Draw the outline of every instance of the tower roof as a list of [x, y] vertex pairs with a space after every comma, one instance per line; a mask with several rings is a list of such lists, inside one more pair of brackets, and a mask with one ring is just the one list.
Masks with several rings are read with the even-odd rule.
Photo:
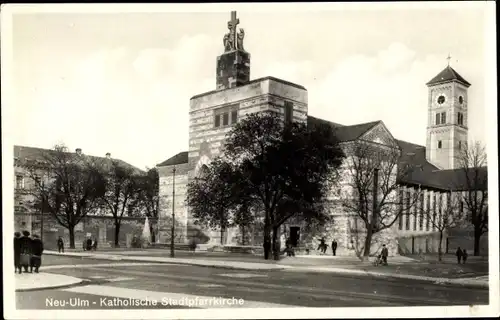
[[440, 72], [440, 73], [427, 83], [427, 86], [453, 81], [454, 80], [459, 82], [463, 84], [468, 88], [471, 84], [464, 79], [461, 75], [457, 73], [454, 69], [449, 66], [448, 65], [445, 69]]

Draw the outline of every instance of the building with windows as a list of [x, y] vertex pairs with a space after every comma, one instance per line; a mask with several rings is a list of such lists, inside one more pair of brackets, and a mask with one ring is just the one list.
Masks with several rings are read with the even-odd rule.
[[[55, 247], [57, 237], [62, 236], [66, 244], [69, 244], [69, 234], [68, 229], [64, 227], [48, 212], [44, 212], [42, 207], [36, 203], [34, 193], [35, 183], [42, 181], [47, 186], [50, 182], [53, 175], [43, 164], [54, 150], [24, 146], [14, 146], [14, 177], [15, 181], [14, 200], [14, 230], [19, 231], [26, 230], [33, 234], [40, 234], [49, 248]], [[100, 246], [108, 246], [108, 242], [112, 241], [114, 236], [113, 219], [112, 215], [108, 210], [100, 209], [84, 218], [75, 227], [75, 237], [77, 245], [89, 234], [97, 239]], [[69, 156], [76, 156], [97, 161], [102, 164], [104, 169], [114, 161], [121, 166], [132, 168], [136, 172], [143, 172], [122, 160], [111, 158], [111, 154], [107, 153], [104, 158], [83, 154], [82, 149], [77, 148], [74, 153], [69, 152]], [[124, 216], [121, 233], [122, 243], [126, 242], [126, 237], [137, 227], [128, 225], [138, 223], [138, 228], [142, 228], [144, 217], [134, 218]], [[27, 163], [35, 163], [42, 164], [35, 174], [27, 167]], [[136, 208], [129, 208], [129, 213]]]
[[[308, 92], [303, 86], [272, 77], [250, 80], [250, 54], [243, 47], [243, 34], [235, 29], [239, 21], [233, 11], [229, 24], [231, 28], [225, 39], [224, 52], [217, 58], [215, 90], [196, 95], [190, 99], [189, 116], [189, 139], [187, 151], [180, 153], [157, 165], [160, 177], [160, 216], [169, 216], [173, 213], [185, 226], [183, 241], [188, 242], [194, 228], [185, 199], [187, 183], [199, 174], [201, 168], [218, 155], [226, 135], [233, 125], [250, 113], [269, 111], [281, 113], [286, 121], [300, 121], [308, 124], [325, 123], [334, 127], [339, 140], [345, 147], [358, 140], [387, 148], [392, 148], [400, 154], [398, 165], [413, 168], [400, 182], [398, 197], [410, 199], [418, 192], [418, 202], [390, 228], [383, 232], [379, 240], [387, 244], [392, 254], [400, 254], [437, 251], [436, 230], [426, 218], [427, 209], [439, 214], [447, 202], [448, 195], [468, 191], [467, 176], [457, 160], [462, 149], [466, 148], [468, 136], [467, 120], [469, 83], [452, 68], [448, 66], [428, 82], [428, 120], [426, 146], [421, 146], [394, 138], [382, 121], [346, 126], [308, 115]], [[357, 223], [353, 216], [333, 205], [330, 213], [335, 217], [335, 223], [316, 234], [304, 231], [304, 225], [289, 222], [283, 228], [283, 232], [297, 245], [308, 245], [314, 248], [319, 237], [338, 240], [338, 254], [353, 254], [352, 241], [352, 225]], [[224, 244], [238, 244], [240, 237], [237, 230], [228, 230]], [[219, 231], [203, 230], [210, 237], [209, 244], [219, 244]], [[263, 238], [255, 233], [251, 242], [260, 247]], [[486, 168], [480, 168], [480, 181], [486, 181]], [[480, 187], [486, 187], [484, 182]]]

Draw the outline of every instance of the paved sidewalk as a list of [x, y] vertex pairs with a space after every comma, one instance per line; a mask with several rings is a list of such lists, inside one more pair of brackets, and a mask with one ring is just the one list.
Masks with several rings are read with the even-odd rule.
[[43, 272], [38, 273], [31, 273], [15, 274], [15, 291], [28, 291], [44, 289], [48, 289], [59, 288], [78, 284], [83, 282], [83, 279], [81, 279], [69, 276], [49, 273]]
[[[480, 278], [452, 279], [445, 277], [434, 277], [400, 273], [394, 272], [385, 272], [384, 267], [377, 267], [374, 271], [368, 262], [356, 265], [348, 265], [340, 267], [320, 266], [290, 265], [294, 258], [285, 258], [277, 262], [271, 261], [267, 263], [259, 263], [242, 261], [190, 258], [192, 259], [148, 256], [137, 256], [96, 253], [78, 253], [74, 252], [60, 253], [53, 251], [46, 251], [45, 254], [68, 256], [87, 257], [96, 259], [130, 261], [141, 262], [181, 264], [232, 269], [260, 271], [285, 270], [300, 272], [319, 272], [348, 274], [364, 276], [370, 276], [400, 278], [434, 282], [441, 283], [459, 284], [482, 287], [488, 287], [488, 279], [483, 277]], [[342, 257], [332, 257], [332, 259], [339, 259]]]
[[113, 254], [91, 253], [79, 253], [75, 252], [59, 253], [55, 251], [44, 251], [44, 254], [81, 257], [83, 256], [95, 259], [130, 261], [151, 262], [155, 262], [170, 263], [191, 265], [213, 267], [229, 269], [270, 271], [273, 270], [279, 270], [287, 268], [287, 266], [267, 263], [244, 262], [238, 261], [229, 261], [210, 259], [192, 259], [178, 258], [162, 257], [140, 256], [129, 256]]

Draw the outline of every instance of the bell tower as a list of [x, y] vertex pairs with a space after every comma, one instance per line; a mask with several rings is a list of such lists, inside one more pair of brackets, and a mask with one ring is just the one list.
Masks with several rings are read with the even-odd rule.
[[448, 66], [427, 83], [428, 91], [428, 119], [426, 145], [426, 159], [431, 163], [441, 169], [456, 169], [459, 165], [457, 159], [460, 154], [462, 149], [466, 147], [468, 139], [468, 89], [471, 85], [450, 66], [448, 61]]
[[227, 23], [229, 31], [223, 38], [224, 49], [224, 53], [217, 57], [216, 82], [216, 90], [222, 90], [237, 87], [247, 84], [250, 80], [250, 54], [245, 51], [243, 44], [244, 36], [245, 36], [244, 29], [240, 28], [238, 33], [237, 30], [237, 26], [239, 23], [239, 19], [237, 18], [236, 11], [231, 11], [231, 20]]

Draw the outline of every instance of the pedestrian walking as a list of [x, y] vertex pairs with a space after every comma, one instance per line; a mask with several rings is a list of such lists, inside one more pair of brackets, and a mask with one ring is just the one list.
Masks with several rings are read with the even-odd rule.
[[382, 262], [384, 265], [388, 265], [387, 259], [388, 257], [388, 250], [385, 244], [384, 243], [382, 250], [381, 249]]
[[456, 253], [458, 264], [460, 264], [462, 260], [463, 254], [463, 252], [460, 247], [458, 247]]
[[38, 235], [33, 235], [32, 244], [31, 242], [32, 250], [31, 254], [32, 253], [30, 261], [30, 272], [34, 272], [33, 271], [34, 268], [35, 273], [38, 273], [41, 265], [42, 259], [42, 254], [44, 249], [43, 244], [41, 240]]
[[466, 250], [464, 248], [463, 252], [462, 261], [463, 259], [463, 264], [465, 264], [468, 257], [468, 254]]
[[324, 254], [326, 253], [327, 246], [324, 238], [321, 238], [320, 243], [317, 250], [321, 250], [319, 251]]
[[14, 260], [15, 272], [19, 271], [19, 273], [22, 273], [20, 262], [21, 249], [20, 244], [21, 233], [19, 232], [15, 232], [14, 235]]
[[333, 256], [336, 256], [337, 243], [336, 240], [333, 240], [332, 243], [332, 252]]
[[59, 253], [63, 252], [64, 254], [64, 242], [61, 236], [60, 235], [57, 241], [58, 251]]
[[25, 272], [29, 272], [28, 269], [30, 262], [31, 257], [32, 245], [29, 231], [22, 231], [23, 235], [20, 239], [20, 259], [19, 263], [21, 268], [23, 268]]

